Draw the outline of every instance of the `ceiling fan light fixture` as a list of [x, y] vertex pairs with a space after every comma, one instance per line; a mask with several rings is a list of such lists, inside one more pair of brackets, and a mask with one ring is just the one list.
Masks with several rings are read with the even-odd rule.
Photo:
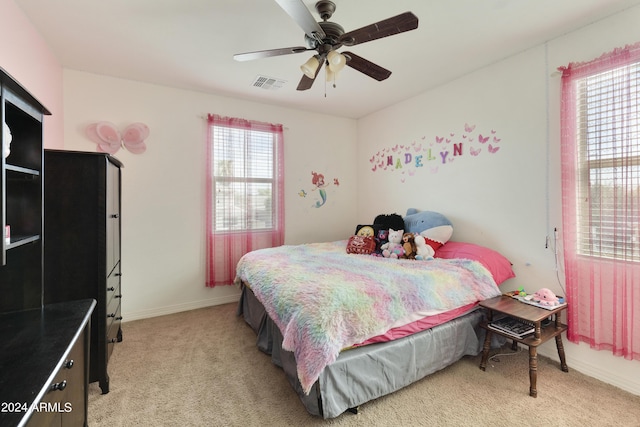
[[313, 56], [307, 60], [300, 68], [303, 73], [308, 77], [312, 79], [315, 78], [316, 72], [317, 71], [320, 64], [319, 60], [318, 60], [317, 56]]
[[346, 57], [337, 51], [334, 50], [329, 52], [327, 56], [327, 60], [329, 64], [329, 68], [335, 73], [336, 73], [343, 69], [346, 64]]

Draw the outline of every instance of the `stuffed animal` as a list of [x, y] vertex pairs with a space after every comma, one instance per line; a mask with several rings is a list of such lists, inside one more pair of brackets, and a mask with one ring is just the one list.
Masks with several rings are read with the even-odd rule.
[[404, 255], [404, 251], [402, 243], [402, 237], [404, 233], [404, 230], [397, 230], [389, 229], [388, 242], [381, 246], [382, 251], [382, 255], [386, 258], [398, 258]]
[[417, 234], [414, 238], [414, 243], [416, 247], [416, 253], [415, 260], [427, 260], [432, 259], [435, 253], [433, 247], [427, 244], [424, 236]]
[[410, 259], [415, 259], [417, 250], [415, 242], [415, 238], [413, 233], [404, 233], [402, 237], [402, 244], [404, 252], [401, 258]]
[[554, 307], [553, 306], [559, 305], [559, 301], [555, 294], [551, 290], [547, 288], [542, 288], [533, 294], [533, 301], [537, 302], [542, 305]]
[[395, 213], [393, 214], [381, 214], [375, 217], [373, 224], [380, 225], [382, 229], [390, 229], [399, 230], [405, 228], [405, 223], [402, 217]]
[[[405, 227], [405, 231], [420, 235], [425, 238], [425, 243], [432, 247], [433, 252], [428, 250], [423, 254], [432, 257], [436, 250], [450, 239], [453, 233], [453, 227], [451, 222], [443, 215], [439, 213], [430, 211], [419, 211], [413, 208], [409, 208], [404, 219]], [[416, 242], [416, 245], [421, 245], [421, 242]]]

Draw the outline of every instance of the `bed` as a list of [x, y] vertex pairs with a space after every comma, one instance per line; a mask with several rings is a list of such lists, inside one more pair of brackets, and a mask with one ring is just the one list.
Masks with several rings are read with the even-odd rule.
[[483, 332], [479, 325], [485, 314], [476, 307], [479, 301], [501, 295], [497, 285], [513, 275], [510, 263], [501, 255], [480, 246], [451, 241], [442, 247], [442, 256], [427, 260], [395, 259], [349, 254], [345, 250], [346, 240], [263, 249], [246, 254], [238, 264], [236, 282], [242, 290], [237, 312], [256, 333], [258, 349], [270, 355], [273, 363], [281, 367], [309, 413], [325, 418], [336, 417], [348, 410], [354, 411], [362, 404], [400, 389], [455, 362], [466, 355], [477, 355], [481, 350]]

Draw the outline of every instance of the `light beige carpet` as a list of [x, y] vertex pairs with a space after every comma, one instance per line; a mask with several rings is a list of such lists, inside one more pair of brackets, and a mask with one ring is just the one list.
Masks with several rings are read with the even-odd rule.
[[116, 345], [109, 367], [111, 392], [102, 396], [97, 383], [91, 383], [89, 394], [89, 426], [108, 426], [439, 426], [640, 426], [640, 397], [626, 392], [570, 369], [570, 373], [563, 373], [555, 361], [540, 356], [538, 371], [538, 398], [529, 397], [528, 354], [525, 350], [490, 362], [485, 373], [479, 369], [479, 356], [466, 358], [404, 389], [361, 406], [358, 415], [346, 413], [334, 419], [325, 420], [308, 414], [286, 379], [282, 370], [271, 363], [270, 357], [260, 352], [255, 345], [255, 334], [235, 312], [236, 304], [228, 304], [198, 310], [130, 322], [122, 324], [124, 341]]

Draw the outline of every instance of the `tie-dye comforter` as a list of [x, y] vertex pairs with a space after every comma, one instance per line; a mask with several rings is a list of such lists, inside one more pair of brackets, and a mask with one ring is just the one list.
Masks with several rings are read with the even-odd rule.
[[283, 334], [283, 349], [294, 352], [297, 363], [298, 376], [303, 389], [307, 394], [325, 366], [335, 361], [341, 350], [387, 331], [418, 313], [422, 315], [447, 311], [501, 294], [489, 272], [479, 262], [459, 259], [453, 260], [436, 259], [425, 261], [390, 259], [365, 255], [346, 254], [346, 240], [256, 250], [245, 255], [238, 263], [236, 281], [246, 282]]

